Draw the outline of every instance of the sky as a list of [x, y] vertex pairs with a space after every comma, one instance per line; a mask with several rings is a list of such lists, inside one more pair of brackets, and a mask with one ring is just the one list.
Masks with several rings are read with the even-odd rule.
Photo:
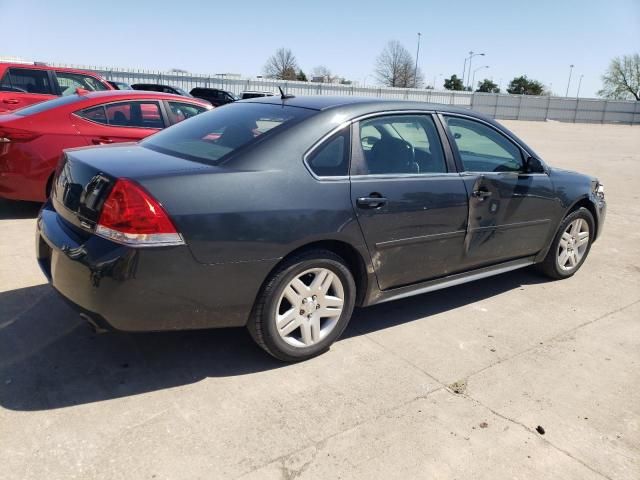
[[473, 67], [490, 66], [476, 72], [476, 82], [487, 77], [504, 88], [513, 77], [523, 75], [541, 81], [557, 95], [565, 95], [571, 64], [575, 65], [569, 89], [569, 96], [576, 96], [579, 78], [583, 74], [580, 97], [594, 97], [601, 86], [601, 78], [613, 57], [640, 52], [640, 0], [586, 0], [490, 1], [374, 0], [256, 1], [228, 2], [179, 0], [84, 2], [61, 0], [0, 0], [1, 56], [17, 56], [29, 60], [93, 66], [112, 66], [164, 71], [175, 68], [203, 74], [238, 73], [248, 77], [260, 75], [267, 58], [279, 47], [291, 48], [304, 72], [310, 73], [317, 65], [325, 65], [335, 74], [367, 85], [377, 83], [373, 74], [376, 58], [389, 40], [398, 40], [415, 56], [419, 31], [421, 39], [418, 63], [427, 83], [441, 87], [443, 79], [453, 74], [461, 75], [465, 58], [470, 51], [486, 53], [473, 58]]

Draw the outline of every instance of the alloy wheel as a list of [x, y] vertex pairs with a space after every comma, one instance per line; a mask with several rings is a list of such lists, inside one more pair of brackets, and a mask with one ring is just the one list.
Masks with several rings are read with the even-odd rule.
[[564, 271], [570, 271], [575, 269], [580, 263], [588, 247], [590, 239], [589, 226], [587, 221], [582, 218], [577, 218], [570, 223], [562, 234], [558, 245], [557, 260], [559, 268]]
[[331, 270], [324, 268], [312, 268], [298, 275], [286, 286], [277, 304], [275, 323], [278, 334], [288, 344], [295, 347], [308, 347], [316, 344], [323, 339], [335, 328], [342, 313], [345, 300], [344, 287], [339, 277]]

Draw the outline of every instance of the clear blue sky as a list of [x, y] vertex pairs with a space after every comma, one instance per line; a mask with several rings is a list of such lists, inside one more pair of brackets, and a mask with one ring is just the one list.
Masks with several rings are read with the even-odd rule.
[[[474, 66], [489, 65], [490, 69], [476, 72], [476, 80], [486, 76], [505, 86], [515, 75], [525, 74], [551, 86], [554, 92], [564, 95], [570, 64], [575, 64], [570, 94], [575, 95], [578, 76], [584, 74], [580, 96], [594, 96], [601, 85], [600, 78], [612, 57], [640, 51], [640, 0], [471, 1], [377, 0], [256, 1], [224, 2], [181, 0], [81, 2], [62, 0], [0, 0], [1, 55], [19, 56], [31, 60], [89, 65], [129, 67], [166, 70], [180, 68], [196, 73], [234, 72], [249, 76], [260, 74], [267, 57], [281, 45], [292, 49], [306, 73], [322, 63], [341, 76], [361, 82], [373, 72], [376, 57], [390, 39], [400, 40], [415, 56], [418, 31], [422, 33], [419, 64], [428, 83], [442, 75], [460, 74], [468, 51], [486, 52], [486, 57], [474, 57]], [[375, 82], [371, 75], [366, 80], [367, 84]]]

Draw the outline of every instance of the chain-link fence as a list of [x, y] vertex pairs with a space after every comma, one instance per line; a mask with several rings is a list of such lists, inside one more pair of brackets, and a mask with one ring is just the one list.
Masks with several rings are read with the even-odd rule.
[[65, 65], [57, 65], [95, 71], [110, 80], [131, 83], [158, 83], [176, 86], [188, 91], [195, 87], [219, 88], [238, 94], [247, 90], [278, 92], [278, 85], [287, 92], [296, 95], [341, 95], [419, 101], [460, 106], [475, 110], [497, 119], [540, 120], [552, 120], [570, 122], [640, 124], [640, 102], [597, 99], [479, 93], [395, 88], [387, 87], [361, 86], [277, 80], [262, 78], [249, 79], [231, 78], [224, 75], [212, 75], [127, 69]]

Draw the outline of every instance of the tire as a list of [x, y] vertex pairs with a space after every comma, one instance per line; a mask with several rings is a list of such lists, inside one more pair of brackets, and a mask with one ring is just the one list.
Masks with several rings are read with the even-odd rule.
[[[573, 276], [580, 268], [588, 256], [595, 233], [595, 223], [592, 214], [585, 208], [581, 207], [567, 215], [562, 222], [545, 258], [537, 267], [538, 271], [553, 279], [563, 279]], [[576, 236], [574, 228], [581, 220], [580, 227]], [[586, 238], [586, 244], [581, 245], [580, 240]]]
[[277, 359], [288, 362], [296, 362], [311, 358], [327, 351], [330, 347], [344, 331], [352, 315], [356, 294], [355, 282], [352, 274], [342, 258], [330, 251], [317, 249], [307, 251], [286, 260], [271, 274], [257, 299], [247, 326], [250, 333], [257, 344]]

